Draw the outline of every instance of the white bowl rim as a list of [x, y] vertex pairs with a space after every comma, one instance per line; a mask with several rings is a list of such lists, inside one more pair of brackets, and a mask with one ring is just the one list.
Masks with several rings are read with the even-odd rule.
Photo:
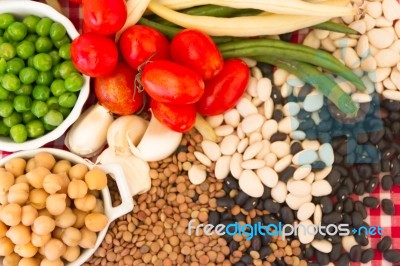
[[[78, 96], [77, 102], [70, 113], [64, 121], [52, 131], [46, 133], [39, 138], [28, 140], [22, 143], [15, 143], [8, 137], [0, 137], [0, 150], [11, 152], [34, 149], [41, 147], [48, 143], [57, 139], [63, 135], [67, 130], [79, 117], [82, 111], [84, 105], [89, 96], [90, 88], [90, 77], [83, 75], [85, 82]], [[79, 34], [75, 27], [69, 19], [48, 5], [39, 2], [31, 1], [14, 1], [7, 0], [1, 1], [0, 8], [0, 13], [5, 13], [7, 12], [18, 16], [16, 11], [21, 12], [25, 15], [30, 14], [37, 15], [43, 17], [48, 17], [55, 21], [60, 22], [66, 29], [69, 36], [72, 40], [79, 36]]]

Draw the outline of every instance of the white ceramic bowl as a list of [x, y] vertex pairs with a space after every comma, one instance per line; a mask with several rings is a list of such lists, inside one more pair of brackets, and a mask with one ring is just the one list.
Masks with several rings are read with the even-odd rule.
[[[16, 143], [7, 137], [0, 137], [0, 150], [11, 152], [22, 150], [26, 150], [38, 148], [62, 136], [71, 125], [77, 120], [81, 113], [83, 107], [89, 95], [90, 87], [90, 77], [83, 75], [85, 82], [79, 94], [78, 100], [68, 117], [55, 129], [38, 138], [29, 140], [23, 143]], [[0, 13], [10, 13], [20, 18], [29, 15], [36, 15], [40, 17], [48, 17], [54, 21], [61, 23], [66, 29], [71, 41], [80, 35], [70, 20], [48, 5], [39, 2], [31, 1], [7, 1], [1, 1], [0, 8]]]
[[[105, 213], [109, 219], [108, 226], [98, 233], [96, 243], [94, 247], [90, 249], [85, 249], [77, 260], [71, 263], [65, 264], [68, 266], [79, 266], [85, 263], [101, 244], [107, 232], [109, 226], [111, 222], [133, 210], [134, 204], [129, 188], [121, 167], [116, 164], [109, 164], [105, 165], [96, 165], [101, 169], [113, 177], [118, 187], [122, 202], [119, 206], [115, 207], [112, 206], [111, 198], [109, 190], [107, 187], [101, 191], [102, 197], [104, 203]], [[95, 165], [93, 163], [67, 151], [49, 148], [42, 148], [33, 150], [16, 152], [0, 160], [0, 167], [4, 166], [6, 162], [13, 158], [26, 158], [26, 159], [34, 157], [38, 152], [47, 152], [53, 154], [58, 159], [65, 159], [75, 164], [80, 163], [84, 164], [91, 168]], [[0, 265], [3, 265], [2, 260], [0, 257]]]

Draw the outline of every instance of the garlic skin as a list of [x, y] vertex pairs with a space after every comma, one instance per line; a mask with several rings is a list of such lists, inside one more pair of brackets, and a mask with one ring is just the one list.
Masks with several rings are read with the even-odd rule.
[[107, 141], [108, 145], [112, 148], [117, 155], [125, 155], [127, 156], [132, 155], [128, 141], [128, 137], [136, 146], [140, 140], [143, 136], [150, 122], [137, 115], [128, 115], [126, 116], [122, 116], [113, 121], [108, 129], [107, 134]]
[[100, 153], [106, 144], [107, 140], [107, 132], [109, 127], [114, 120], [114, 119], [110, 112], [101, 105], [97, 103], [85, 111], [73, 125], [66, 135], [65, 144], [71, 152], [83, 157], [92, 157]]
[[134, 143], [134, 139], [127, 138], [132, 154], [141, 159], [148, 162], [162, 160], [174, 153], [180, 144], [183, 134], [178, 132], [173, 131], [156, 119], [154, 115], [152, 115], [150, 122], [141, 140], [137, 145]]
[[131, 154], [129, 155], [117, 155], [112, 148], [108, 148], [99, 155], [96, 163], [106, 164], [115, 163], [122, 167], [125, 177], [128, 183], [131, 194], [134, 196], [138, 194], [142, 194], [150, 190], [151, 184], [151, 179], [149, 174], [150, 170], [148, 163], [138, 158]]

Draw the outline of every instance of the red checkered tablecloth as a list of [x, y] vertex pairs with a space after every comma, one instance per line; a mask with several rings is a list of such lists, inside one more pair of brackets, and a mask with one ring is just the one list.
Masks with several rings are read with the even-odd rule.
[[[396, 215], [390, 216], [384, 214], [380, 208], [369, 210], [369, 215], [366, 220], [370, 225], [377, 226], [381, 226], [385, 235], [393, 237], [393, 244], [392, 248], [396, 249], [400, 249], [400, 187], [396, 186], [391, 192], [381, 190], [379, 186], [372, 195], [378, 198], [379, 200], [387, 198], [391, 198], [395, 204], [396, 211]], [[77, 29], [81, 29], [81, 14], [80, 5], [73, 3], [71, 3], [67, 0], [60, 0], [64, 15], [68, 17], [73, 23]], [[376, 251], [375, 258], [372, 262], [367, 264], [351, 263], [352, 266], [362, 265], [379, 266], [388, 266], [393, 264], [383, 260], [382, 255]], [[63, 136], [55, 141], [46, 145], [46, 147], [51, 147], [65, 149]], [[376, 236], [370, 238], [370, 246], [375, 248], [377, 243], [380, 239], [380, 237]], [[2, 151], [0, 146], [0, 158], [6, 157], [9, 153]]]

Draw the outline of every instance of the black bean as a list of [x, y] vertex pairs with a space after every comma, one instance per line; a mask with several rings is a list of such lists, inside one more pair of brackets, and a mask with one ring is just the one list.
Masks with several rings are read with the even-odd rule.
[[400, 175], [395, 175], [397, 176], [393, 176], [393, 184], [397, 186], [400, 186]]
[[263, 201], [261, 200], [259, 201], [258, 202], [258, 203], [256, 207], [257, 210], [262, 211], [264, 210]]
[[235, 262], [234, 266], [246, 266], [247, 264], [243, 262], [240, 261], [236, 263]]
[[263, 236], [261, 236], [262, 246], [267, 246], [271, 243], [272, 239], [272, 236], [270, 234], [266, 234]]
[[366, 192], [371, 193], [377, 188], [378, 184], [379, 183], [378, 178], [374, 177], [370, 179], [366, 188]]
[[313, 87], [312, 87], [308, 84], [307, 84], [301, 88], [299, 92], [298, 97], [305, 97], [309, 94], [310, 94], [313, 89]]
[[280, 209], [280, 207], [281, 207], [279, 203], [274, 201], [275, 200], [269, 199], [268, 199], [264, 201], [264, 206], [265, 210], [269, 211], [271, 213], [278, 213]]
[[348, 198], [344, 200], [343, 203], [343, 211], [347, 213], [351, 213], [353, 210], [353, 202], [351, 198]]
[[379, 200], [377, 198], [370, 196], [363, 198], [363, 203], [366, 207], [373, 208], [378, 208], [379, 204]]
[[279, 180], [280, 180], [286, 183], [289, 179], [293, 177], [294, 171], [295, 173], [296, 168], [292, 167], [294, 166], [290, 166], [288, 167], [280, 173], [279, 174]]
[[219, 224], [220, 219], [220, 215], [219, 212], [215, 211], [210, 211], [208, 218], [208, 223], [209, 223], [215, 226], [218, 224]]
[[232, 212], [224, 212], [223, 214], [222, 212], [221, 220], [235, 220], [236, 216], [235, 218], [231, 213]]
[[334, 212], [324, 215], [322, 220], [324, 224], [333, 224], [341, 222], [343, 218], [343, 214], [341, 213]]
[[393, 147], [390, 147], [386, 148], [386, 149], [382, 151], [382, 160], [391, 160], [393, 156], [394, 156], [396, 152], [394, 148]]
[[332, 169], [331, 173], [325, 178], [326, 182], [327, 180], [331, 186], [333, 186], [337, 184], [338, 182], [339, 184], [340, 178], [340, 174], [336, 169]]
[[[257, 66], [261, 71], [264, 77], [267, 77], [272, 78], [273, 66], [269, 64], [258, 62], [257, 61]], [[281, 35], [279, 36], [283, 36], [285, 35]], [[287, 37], [286, 35], [285, 37]]]
[[248, 254], [243, 254], [241, 258], [241, 262], [245, 263], [247, 265], [252, 264], [253, 260], [253, 258]]
[[363, 220], [362, 214], [360, 212], [354, 211], [356, 212], [352, 212], [351, 215], [352, 219], [352, 223], [355, 228], [359, 228], [362, 224]]
[[240, 191], [235, 198], [236, 205], [237, 204], [241, 206], [249, 199], [249, 196], [245, 193], [241, 191]]
[[240, 213], [239, 214], [235, 216], [235, 217], [238, 222], [241, 221], [246, 221], [246, 216], [244, 214]]
[[400, 252], [397, 250], [386, 250], [383, 254], [384, 259], [388, 261], [389, 262], [395, 263], [399, 263], [400, 261]]
[[271, 224], [278, 225], [279, 223], [279, 221], [275, 218], [272, 216], [268, 214], [267, 214], [263, 216], [263, 220], [264, 224], [268, 224], [267, 225]]
[[361, 246], [359, 245], [354, 245], [350, 250], [350, 260], [354, 262], [359, 262], [361, 260], [362, 250]]
[[391, 175], [395, 175], [400, 174], [400, 163], [398, 159], [396, 158], [395, 158], [391, 160], [390, 167], [390, 171]]
[[336, 193], [336, 196], [338, 200], [343, 200], [349, 196], [350, 192], [347, 187], [342, 187], [344, 186], [340, 187]]
[[228, 246], [230, 250], [231, 254], [232, 253], [238, 249], [240, 245], [239, 244], [239, 243], [233, 240], [231, 241], [230, 241]]
[[365, 164], [361, 164], [358, 170], [358, 171], [361, 178], [368, 179], [370, 178], [372, 174], [372, 170], [370, 166]]
[[268, 246], [264, 246], [260, 249], [259, 253], [260, 257], [260, 259], [264, 259], [265, 258], [271, 254], [272, 254], [272, 249]]
[[392, 189], [393, 185], [393, 181], [391, 176], [389, 175], [384, 175], [381, 180], [381, 185], [382, 189], [387, 191]]
[[314, 237], [314, 239], [319, 240], [323, 240], [325, 237], [325, 235], [324, 235], [320, 232], [318, 230]]
[[229, 189], [237, 189], [235, 190], [239, 189], [237, 178], [236, 180], [232, 175], [228, 175], [228, 177], [226, 177], [224, 181]]
[[292, 224], [294, 221], [294, 216], [293, 212], [289, 207], [285, 206], [280, 209], [280, 214], [282, 222], [286, 224]]
[[226, 197], [218, 198], [216, 202], [219, 207], [228, 208], [230, 209], [234, 207], [235, 203], [233, 199], [228, 197], [229, 196], [224, 196]]
[[[328, 236], [326, 239], [330, 241], [332, 244], [336, 244], [341, 243], [341, 237], [338, 235], [334, 235], [332, 236]], [[330, 229], [329, 232], [331, 232]]]
[[338, 261], [338, 266], [349, 266], [350, 264], [350, 258], [348, 253], [345, 253], [341, 255]]
[[390, 248], [392, 244], [392, 240], [389, 236], [385, 236], [378, 242], [377, 247], [378, 251], [382, 253]]
[[354, 181], [353, 183], [352, 179], [348, 178], [346, 178], [342, 184], [342, 185], [346, 187], [348, 191], [352, 192], [354, 189]]
[[254, 236], [251, 241], [251, 248], [256, 251], [259, 251], [261, 247], [261, 237], [259, 236]]
[[396, 111], [400, 111], [400, 102], [399, 102], [392, 100], [384, 99], [386, 100], [383, 100], [381, 104], [382, 104], [383, 107], [389, 111], [395, 112]]
[[356, 201], [354, 204], [354, 210], [358, 212], [362, 215], [362, 219], [366, 219], [367, 215], [367, 212], [365, 207], [361, 201]]
[[380, 162], [375, 163], [371, 164], [372, 168], [372, 170], [373, 174], [377, 174], [381, 172], [381, 166]]
[[270, 198], [271, 196], [271, 188], [264, 186], [264, 191], [262, 196], [261, 197], [262, 200], [265, 200]]
[[306, 246], [304, 251], [304, 255], [306, 259], [310, 259], [310, 258], [314, 257], [315, 251], [315, 249], [310, 245], [308, 246]]
[[372, 144], [377, 144], [383, 137], [385, 133], [385, 131], [386, 130], [382, 129], [381, 130], [373, 132], [369, 134], [369, 139]]
[[360, 231], [360, 233], [355, 235], [355, 239], [358, 244], [362, 246], [367, 246], [369, 243], [369, 239], [365, 232], [366, 231]]
[[351, 224], [352, 222], [350, 214], [344, 213], [343, 212], [343, 216], [342, 223], [345, 224]]
[[381, 202], [382, 209], [384, 212], [385, 213], [389, 215], [393, 215], [395, 212], [394, 204], [393, 204], [392, 200], [388, 199], [383, 199]]
[[325, 253], [319, 252], [321, 251], [316, 251], [316, 257], [317, 261], [319, 264], [320, 265], [326, 265], [330, 262], [329, 255]]
[[287, 139], [287, 134], [282, 133], [278, 132], [279, 133], [274, 133], [270, 138], [270, 142], [283, 141]]
[[257, 207], [258, 199], [256, 198], [251, 198], [249, 199], [244, 203], [243, 208], [244, 210], [249, 211], [255, 209], [256, 205]]
[[335, 212], [341, 213], [343, 212], [343, 208], [344, 204], [342, 201], [340, 201], [336, 203], [335, 208]]
[[326, 213], [331, 213], [333, 209], [333, 205], [332, 201], [329, 197], [325, 196], [321, 198], [320, 203], [322, 211], [322, 212], [328, 214]]
[[340, 257], [342, 249], [342, 245], [341, 243], [337, 243], [332, 246], [332, 250], [330, 254], [329, 253], [330, 257], [330, 261], [334, 262], [338, 260]]
[[355, 186], [355, 189], [354, 190], [355, 194], [359, 195], [363, 195], [364, 194], [366, 189], [365, 188], [365, 182], [363, 181], [358, 182]]
[[279, 259], [276, 259], [275, 262], [277, 266], [286, 266], [285, 262]]
[[311, 168], [316, 169], [322, 169], [326, 168], [326, 164], [322, 161], [318, 160], [316, 161], [311, 164]]
[[[228, 224], [232, 224], [236, 221], [233, 220], [229, 220], [231, 219], [228, 220], [228, 219], [226, 220], [221, 220], [221, 222], [220, 223], [226, 226], [230, 225]], [[230, 237], [228, 236], [230, 235], [226, 234], [223, 236], [227, 236]]]
[[272, 117], [275, 121], [279, 122], [280, 121], [284, 118], [284, 115], [282, 111], [278, 109], [275, 109], [273, 112]]
[[374, 250], [370, 248], [368, 249], [367, 249], [362, 252], [361, 261], [363, 263], [367, 263], [371, 261], [375, 256]]
[[314, 262], [308, 262], [308, 264], [306, 265], [311, 266], [320, 266], [321, 264]]
[[302, 145], [298, 142], [294, 142], [291, 144], [290, 151], [292, 155], [293, 155], [303, 150]]

